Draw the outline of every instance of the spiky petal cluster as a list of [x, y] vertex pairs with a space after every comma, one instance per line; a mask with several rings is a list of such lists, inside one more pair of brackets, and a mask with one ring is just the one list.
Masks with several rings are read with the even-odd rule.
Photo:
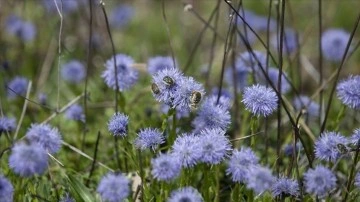
[[344, 104], [350, 108], [356, 109], [360, 109], [360, 75], [355, 75], [357, 76], [351, 76], [347, 78], [347, 79], [340, 82], [337, 87], [337, 93], [338, 97], [342, 102]]
[[315, 154], [316, 158], [327, 161], [335, 162], [340, 156], [346, 153], [348, 149], [347, 144], [348, 144], [348, 140], [343, 136], [339, 133], [333, 132], [324, 132], [320, 138], [315, 142]]
[[[174, 105], [178, 108], [191, 109], [192, 106], [196, 108], [199, 103], [193, 103], [193, 93], [200, 93], [202, 99], [204, 97], [205, 93], [203, 86], [192, 78], [193, 77], [185, 77], [179, 81], [179, 95], [174, 98]], [[200, 101], [202, 100], [201, 98]]]
[[159, 156], [151, 160], [152, 169], [151, 172], [152, 176], [156, 179], [160, 181], [170, 181], [176, 178], [180, 175], [181, 168], [181, 164], [177, 158], [170, 154], [160, 154]]
[[80, 121], [85, 122], [85, 114], [84, 114], [82, 106], [79, 105], [79, 104], [75, 104], [71, 106], [65, 111], [65, 115], [67, 119], [72, 120]]
[[1, 175], [0, 176], [0, 201], [5, 202], [11, 202], [13, 201], [13, 197], [14, 189], [11, 183], [8, 179]]
[[278, 98], [276, 94], [271, 88], [267, 88], [266, 86], [258, 85], [258, 84], [250, 87], [246, 87], [244, 91], [243, 98], [242, 102], [244, 103], [247, 110], [251, 111], [254, 115], [258, 116], [262, 116], [266, 117], [273, 113], [277, 108], [277, 104]]
[[109, 173], [102, 177], [102, 178], [97, 188], [97, 192], [99, 193], [101, 197], [104, 201], [115, 202], [122, 201], [126, 199], [129, 195], [131, 190], [130, 189], [130, 181], [127, 177], [120, 173]]
[[17, 97], [18, 95], [22, 96], [26, 96], [25, 95], [27, 91], [28, 81], [26, 78], [17, 76], [13, 79], [7, 84], [7, 96], [9, 99], [13, 99]]
[[24, 143], [18, 143], [13, 146], [10, 157], [9, 158], [9, 166], [13, 171], [15, 173], [21, 176], [25, 177], [29, 177], [35, 175], [40, 175], [44, 173], [47, 168], [48, 162], [48, 156], [46, 151], [42, 147], [37, 144], [32, 144], [28, 145]]
[[297, 97], [293, 100], [293, 102], [294, 106], [297, 111], [299, 111], [303, 109], [305, 109], [307, 114], [312, 117], [318, 117], [319, 115], [319, 108], [320, 108], [319, 104], [312, 100], [307, 96], [301, 95]]
[[0, 117], [0, 134], [4, 132], [10, 132], [14, 130], [15, 130], [16, 126], [16, 120], [14, 118], [10, 118], [3, 116], [5, 117]]
[[269, 168], [263, 167], [259, 165], [253, 165], [249, 167], [248, 172], [246, 172], [246, 179], [245, 183], [248, 189], [250, 189], [254, 191], [258, 195], [268, 190], [270, 190], [274, 183], [276, 179], [272, 174], [271, 170]]
[[115, 136], [125, 137], [127, 135], [129, 118], [127, 115], [118, 112], [113, 115], [108, 123], [108, 128], [109, 132]]
[[283, 177], [279, 178], [278, 178], [272, 187], [272, 194], [274, 197], [283, 196], [295, 196], [295, 197], [299, 195], [299, 186], [297, 181], [295, 180]]
[[135, 147], [139, 149], [143, 150], [151, 148], [153, 150], [155, 150], [160, 144], [164, 143], [165, 139], [160, 130], [155, 128], [147, 128], [143, 129], [139, 132], [137, 137], [134, 142]]
[[350, 34], [344, 30], [342, 29], [328, 29], [322, 33], [321, 42], [322, 40], [322, 46], [321, 48], [324, 56], [327, 60], [335, 62], [339, 62], [342, 58], [345, 52], [348, 41], [350, 38]]
[[245, 182], [249, 168], [250, 166], [254, 165], [258, 165], [259, 158], [256, 155], [251, 149], [246, 147], [243, 147], [239, 150], [234, 150], [232, 155], [228, 163], [228, 167], [226, 171], [227, 175], [231, 175], [232, 181], [237, 182]]
[[205, 163], [215, 165], [213, 164], [218, 164], [226, 158], [231, 150], [231, 145], [229, 139], [225, 136], [225, 132], [219, 128], [216, 128], [212, 129], [205, 129], [200, 132], [199, 136], [200, 140], [201, 140], [199, 144], [201, 151], [202, 157], [201, 155], [200, 161]]
[[85, 77], [86, 73], [84, 65], [79, 61], [77, 60], [72, 60], [67, 63], [62, 65], [61, 72], [62, 79], [71, 83], [75, 83], [73, 84], [80, 83]]
[[147, 63], [148, 72], [152, 75], [156, 74], [157, 72], [162, 70], [165, 69], [170, 69], [177, 68], [178, 66], [177, 62], [175, 60], [175, 68], [174, 66], [174, 62], [172, 58], [173, 57], [165, 56], [157, 56], [149, 59]]
[[317, 166], [313, 169], [309, 169], [304, 175], [304, 182], [306, 190], [306, 192], [317, 196], [321, 198], [325, 197], [326, 195], [336, 187], [336, 177], [334, 173], [329, 169], [323, 166], [319, 165], [320, 166]]
[[183, 134], [179, 136], [178, 136], [175, 141], [172, 147], [172, 153], [176, 159], [177, 158], [181, 163], [184, 168], [192, 167], [197, 164], [202, 156], [201, 149], [199, 145], [200, 140], [198, 136], [196, 136], [193, 134]]
[[132, 6], [128, 5], [119, 5], [112, 10], [110, 15], [109, 18], [110, 23], [112, 27], [120, 29], [127, 25], [133, 17], [135, 12], [134, 8]]
[[30, 128], [28, 130], [26, 134], [26, 139], [33, 143], [35, 143], [39, 145], [44, 148], [47, 152], [52, 153], [50, 154], [56, 153], [60, 150], [62, 142], [62, 139], [60, 134], [57, 128], [53, 128], [48, 124], [32, 124]]
[[[131, 66], [134, 64], [134, 60], [129, 56], [122, 54], [117, 54], [110, 59], [106, 61], [105, 65], [105, 69], [102, 74], [102, 77], [107, 85], [109, 87], [115, 90], [116, 90], [116, 79], [117, 81], [118, 89], [122, 92], [127, 90], [129, 89], [137, 82], [138, 78], [138, 71]], [[116, 58], [116, 75], [115, 72], [114, 61]]]
[[201, 195], [195, 188], [191, 187], [183, 187], [172, 192], [167, 200], [167, 202], [203, 202], [203, 199]]

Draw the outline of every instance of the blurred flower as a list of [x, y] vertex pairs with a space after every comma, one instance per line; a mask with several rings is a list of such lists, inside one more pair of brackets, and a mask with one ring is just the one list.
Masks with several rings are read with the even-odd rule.
[[266, 54], [260, 51], [259, 51], [253, 50], [255, 51], [249, 52], [249, 51], [241, 53], [236, 59], [235, 65], [236, 63], [236, 69], [243, 69], [245, 66], [250, 72], [254, 72], [260, 71], [261, 67], [265, 69], [266, 67]]
[[[205, 94], [205, 92], [203, 86], [192, 78], [193, 77], [185, 77], [179, 81], [179, 95], [174, 97], [173, 104], [178, 108], [185, 108], [192, 109], [192, 106], [196, 108], [201, 101]], [[199, 97], [195, 98], [195, 92]]]
[[159, 71], [165, 69], [171, 69], [175, 68], [176, 69], [178, 66], [177, 62], [175, 60], [175, 67], [174, 66], [174, 62], [172, 58], [173, 57], [165, 56], [157, 56], [149, 59], [147, 63], [148, 72], [152, 75], [156, 74]]
[[118, 29], [122, 28], [130, 22], [134, 15], [134, 9], [132, 6], [128, 5], [119, 5], [112, 10], [110, 15], [109, 17], [110, 25], [115, 28], [119, 28]]
[[[241, 92], [248, 84], [249, 68], [244, 66], [237, 66], [235, 67], [236, 81], [236, 88], [237, 92]], [[225, 80], [230, 88], [234, 89], [235, 87], [234, 77], [234, 73], [233, 68], [229, 67], [225, 69]]]
[[338, 97], [342, 102], [344, 104], [348, 107], [354, 109], [360, 109], [360, 75], [355, 75], [357, 76], [350, 76], [345, 80], [341, 81], [337, 86], [337, 93]]
[[44, 93], [39, 93], [38, 96], [38, 102], [42, 105], [46, 105], [47, 103], [47, 95]]
[[72, 120], [85, 122], [85, 114], [84, 114], [82, 106], [79, 105], [79, 104], [75, 104], [71, 106], [65, 111], [65, 115], [67, 119]]
[[[287, 144], [284, 148], [283, 151], [286, 156], [290, 156], [290, 158], [293, 154], [294, 150], [294, 145], [292, 142], [291, 144]], [[297, 151], [297, 153], [301, 151], [302, 147], [302, 145], [298, 142], [297, 141], [295, 148]]]
[[71, 197], [69, 193], [66, 193], [64, 197], [63, 196], [59, 202], [76, 202], [74, 198]]
[[108, 128], [109, 132], [115, 136], [118, 136], [123, 137], [127, 136], [128, 126], [129, 118], [127, 115], [118, 112], [114, 114], [108, 123]]
[[215, 94], [208, 96], [206, 101], [213, 104], [215, 107], [216, 105], [228, 110], [230, 110], [231, 106], [231, 99], [228, 97], [221, 95], [219, 99], [219, 101], [217, 104], [217, 99], [218, 95], [213, 95]]
[[56, 7], [57, 4], [58, 9], [63, 13], [69, 13], [74, 11], [78, 9], [79, 5], [79, 0], [55, 0], [56, 1], [56, 5], [55, 4], [54, 0], [47, 0], [43, 0], [43, 4], [48, 12], [51, 13], [58, 13], [58, 12]]
[[170, 196], [167, 201], [170, 202], [203, 202], [203, 199], [200, 193], [194, 188], [189, 186], [190, 187], [186, 187], [180, 188], [172, 192], [171, 192]]
[[160, 154], [159, 156], [151, 160], [151, 166], [152, 168], [151, 173], [154, 178], [160, 181], [170, 181], [176, 178], [180, 175], [181, 167], [181, 165], [178, 159], [173, 156], [169, 154]]
[[[177, 119], [186, 118], [184, 117], [189, 117], [190, 113], [190, 110], [187, 108], [182, 108], [178, 107], [177, 109], [176, 107], [176, 115]], [[165, 114], [167, 114], [171, 108], [170, 106], [165, 104], [161, 104], [160, 107], [160, 111]]]
[[360, 188], [360, 172], [358, 172], [355, 177], [354, 185], [358, 188]]
[[[221, 95], [219, 96], [226, 98], [227, 98], [231, 101], [233, 98], [232, 91], [231, 93], [228, 89], [222, 88], [221, 91]], [[217, 87], [213, 87], [211, 91], [210, 97], [211, 96], [215, 96], [217, 97], [219, 92], [219, 88]]]
[[[254, 12], [247, 10], [240, 10], [238, 11], [241, 17], [243, 17], [246, 22], [250, 27], [256, 31], [260, 32], [264, 32], [267, 31], [268, 27], [268, 17], [263, 16], [255, 14]], [[237, 23], [238, 27], [243, 28], [244, 28], [245, 25], [248, 33], [252, 33], [250, 29], [251, 28], [248, 28], [240, 17], [237, 17]], [[276, 21], [271, 18], [270, 17], [269, 26], [269, 30], [270, 32], [275, 30], [276, 28]]]
[[71, 83], [75, 83], [73, 84], [79, 83], [85, 78], [86, 74], [85, 68], [83, 64], [80, 61], [76, 60], [72, 60], [67, 63], [62, 65], [61, 72], [62, 79]]
[[336, 177], [334, 173], [332, 171], [325, 167], [321, 165], [317, 166], [313, 169], [309, 169], [304, 175], [304, 182], [307, 194], [308, 193], [313, 194], [321, 198], [325, 197], [326, 195], [336, 187]]
[[36, 28], [34, 24], [30, 22], [26, 21], [24, 21], [18, 17], [13, 15], [9, 17], [8, 18], [6, 22], [6, 29], [8, 33], [17, 37], [23, 41], [28, 42], [26, 41], [31, 41], [35, 38], [36, 32]]
[[165, 142], [165, 139], [159, 129], [153, 128], [147, 128], [143, 129], [139, 132], [137, 137], [134, 142], [135, 147], [139, 149], [144, 150], [150, 148], [155, 151], [156, 148], [161, 144]]
[[350, 34], [344, 30], [342, 29], [328, 29], [322, 33], [321, 39], [322, 45], [321, 49], [322, 49], [323, 54], [326, 59], [333, 62], [338, 62], [342, 59], [343, 55], [345, 52], [348, 41], [350, 38]]
[[320, 108], [319, 104], [312, 100], [307, 96], [301, 95], [297, 97], [295, 97], [293, 101], [294, 107], [297, 111], [301, 111], [302, 109], [306, 109], [306, 112], [309, 116], [314, 117], [318, 117], [319, 115], [319, 108]]
[[263, 167], [259, 165], [251, 165], [246, 173], [246, 178], [245, 183], [247, 187], [247, 188], [252, 190], [258, 195], [266, 191], [271, 189], [271, 188], [275, 182], [276, 178], [272, 175], [271, 170], [265, 167]]
[[201, 155], [200, 161], [205, 163], [215, 165], [213, 164], [218, 164], [226, 158], [231, 150], [231, 145], [229, 139], [225, 136], [225, 132], [219, 128], [214, 128], [216, 129], [205, 129], [200, 132], [199, 137], [201, 140], [199, 144], [202, 156]]
[[280, 177], [282, 178], [278, 178], [272, 187], [272, 193], [273, 197], [284, 196], [298, 196], [299, 194], [299, 186], [297, 181], [292, 179], [284, 178], [286, 177]]
[[244, 91], [243, 98], [242, 102], [244, 103], [247, 110], [251, 111], [254, 115], [267, 117], [277, 109], [277, 104], [278, 98], [275, 92], [270, 88], [257, 84], [250, 87], [246, 87]]
[[201, 149], [199, 146], [200, 141], [199, 137], [194, 135], [195, 134], [183, 134], [179, 136], [178, 136], [175, 141], [172, 147], [172, 152], [176, 159], [177, 158], [181, 162], [182, 166], [186, 168], [191, 167], [198, 163], [198, 162], [202, 156]]
[[[345, 137], [340, 134], [336, 132], [324, 132], [321, 137], [317, 138], [319, 139], [315, 142], [315, 154], [316, 158], [327, 161], [336, 162], [336, 160], [344, 154], [347, 153], [348, 147], [347, 148], [348, 141]], [[347, 150], [345, 151], [342, 150]]]
[[[107, 86], [116, 90], [116, 78], [117, 80], [118, 88], [121, 92], [129, 89], [137, 82], [138, 78], [138, 71], [131, 66], [134, 64], [134, 60], [130, 57], [126, 55], [122, 54], [116, 54], [118, 55], [112, 57], [111, 59], [107, 60], [105, 65], [106, 69], [103, 71], [102, 76], [104, 79]], [[114, 58], [116, 58], [116, 63], [117, 77], [115, 73], [114, 63]]]
[[[296, 33], [294, 29], [290, 28], [286, 28], [284, 29], [283, 38], [283, 54], [290, 54], [294, 52], [298, 49], [298, 43]], [[278, 35], [276, 34], [273, 35], [270, 40], [271, 40], [271, 44], [275, 50], [280, 51], [280, 32]], [[300, 42], [300, 39], [299, 40]]]
[[[267, 74], [271, 82], [278, 91], [278, 83], [279, 73], [279, 69], [273, 67], [269, 67], [268, 70]], [[281, 93], [283, 94], [288, 93], [291, 89], [289, 82], [285, 79], [288, 78], [285, 72], [282, 72], [281, 79]], [[258, 79], [259, 83], [264, 85], [269, 83], [263, 73], [264, 72], [259, 71], [257, 72], [256, 73], [256, 78]]]
[[122, 201], [126, 199], [130, 194], [130, 181], [127, 177], [120, 173], [109, 173], [102, 177], [102, 178], [97, 188], [97, 192], [99, 193], [101, 197], [104, 201], [115, 202]]
[[246, 147], [243, 147], [239, 150], [233, 150], [233, 153], [228, 163], [228, 167], [226, 171], [227, 175], [231, 175], [232, 179], [232, 181], [237, 182], [241, 182], [241, 183], [245, 182], [249, 168], [250, 166], [259, 164], [258, 163], [259, 159], [256, 155], [251, 149]]
[[3, 116], [5, 117], [0, 117], [0, 134], [4, 132], [11, 132], [15, 130], [16, 126], [16, 120], [14, 118], [10, 118]]
[[13, 198], [14, 190], [13, 186], [10, 181], [6, 178], [4, 176], [0, 175], [0, 201], [5, 202], [13, 202]]
[[13, 79], [7, 84], [7, 96], [9, 99], [13, 99], [17, 97], [18, 95], [25, 96], [27, 91], [28, 84], [28, 80], [26, 78], [17, 76]]
[[57, 128], [52, 128], [50, 125], [46, 124], [32, 124], [30, 128], [28, 130], [25, 137], [28, 140], [32, 143], [35, 143], [39, 145], [44, 148], [47, 152], [52, 153], [50, 154], [56, 153], [60, 150], [62, 142], [61, 136]]
[[358, 146], [360, 139], [360, 128], [356, 129], [353, 131], [352, 137], [351, 135], [350, 139], [350, 143], [354, 145], [354, 146]]
[[14, 145], [12, 149], [11, 153], [9, 157], [9, 166], [13, 171], [15, 173], [21, 176], [26, 177], [30, 177], [34, 175], [40, 175], [44, 173], [47, 168], [48, 164], [48, 157], [47, 152], [42, 148], [44, 147], [40, 147], [36, 144], [27, 145], [27, 144], [21, 142]]

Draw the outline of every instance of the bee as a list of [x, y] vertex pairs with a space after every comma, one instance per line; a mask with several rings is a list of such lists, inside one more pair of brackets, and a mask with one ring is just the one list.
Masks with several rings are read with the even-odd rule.
[[199, 104], [202, 98], [202, 94], [201, 93], [197, 91], [193, 91], [190, 96], [190, 107], [194, 109], [196, 109], [198, 104]]
[[160, 92], [160, 90], [157, 84], [153, 83], [152, 82], [151, 89], [154, 94], [159, 94]]
[[174, 81], [170, 76], [165, 76], [163, 79], [163, 80], [165, 84], [165, 85], [170, 86], [174, 85], [175, 82]]
[[344, 154], [348, 152], [348, 149], [342, 144], [337, 144], [337, 148], [340, 153]]

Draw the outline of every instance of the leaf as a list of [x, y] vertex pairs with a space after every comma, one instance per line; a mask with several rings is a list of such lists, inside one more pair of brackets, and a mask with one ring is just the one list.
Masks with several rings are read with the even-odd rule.
[[93, 197], [88, 188], [83, 185], [75, 176], [69, 175], [68, 174], [69, 183], [71, 187], [79, 196], [82, 200], [83, 201], [88, 202], [95, 201], [94, 197]]

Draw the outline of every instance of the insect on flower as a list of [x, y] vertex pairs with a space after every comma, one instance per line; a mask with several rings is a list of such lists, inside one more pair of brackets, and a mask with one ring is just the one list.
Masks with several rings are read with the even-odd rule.
[[193, 108], [197, 108], [197, 106], [200, 102], [202, 98], [202, 94], [201, 93], [197, 91], [193, 91], [190, 96], [190, 107]]
[[169, 76], [165, 76], [163, 79], [163, 80], [165, 84], [165, 85], [170, 86], [174, 85], [174, 80]]
[[337, 144], [337, 148], [340, 153], [345, 154], [349, 151], [348, 150], [344, 144]]
[[152, 82], [151, 89], [154, 94], [159, 94], [160, 92], [160, 90], [157, 84], [153, 83]]

